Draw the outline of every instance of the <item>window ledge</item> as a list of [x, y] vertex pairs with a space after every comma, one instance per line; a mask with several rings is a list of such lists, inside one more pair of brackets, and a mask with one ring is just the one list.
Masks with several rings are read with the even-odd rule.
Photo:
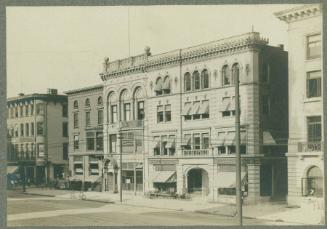
[[306, 98], [304, 99], [304, 103], [319, 102], [323, 101], [322, 100], [322, 98], [320, 97], [313, 97], [311, 98]]

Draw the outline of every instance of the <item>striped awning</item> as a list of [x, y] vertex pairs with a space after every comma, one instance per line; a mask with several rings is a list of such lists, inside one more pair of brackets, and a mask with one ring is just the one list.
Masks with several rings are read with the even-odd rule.
[[191, 110], [192, 106], [191, 103], [185, 103], [184, 108], [182, 114], [183, 116], [190, 115]]
[[203, 102], [200, 109], [199, 114], [208, 114], [209, 112], [209, 103], [210, 102], [207, 101]]
[[156, 171], [153, 175], [152, 182], [155, 183], [171, 183], [176, 182], [177, 179], [176, 175], [176, 171]]
[[192, 108], [191, 113], [192, 115], [201, 114], [199, 113], [200, 109], [200, 102], [196, 102], [198, 103], [194, 103]]
[[191, 139], [191, 135], [188, 136], [183, 139], [182, 146], [186, 146], [190, 144]]

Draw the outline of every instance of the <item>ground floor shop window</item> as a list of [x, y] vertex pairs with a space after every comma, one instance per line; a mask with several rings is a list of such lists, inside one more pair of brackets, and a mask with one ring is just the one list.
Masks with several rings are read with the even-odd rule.
[[134, 181], [136, 177], [136, 190], [138, 191], [142, 191], [143, 189], [143, 174], [142, 170], [136, 170], [134, 175], [134, 170], [124, 170], [126, 171], [122, 171], [122, 188], [123, 190], [134, 191], [135, 185]]
[[176, 182], [172, 183], [155, 183], [157, 182], [153, 183], [154, 187], [157, 192], [168, 193], [175, 193], [177, 189], [176, 186], [177, 188]]
[[83, 175], [83, 164], [74, 164], [74, 170], [76, 175]]

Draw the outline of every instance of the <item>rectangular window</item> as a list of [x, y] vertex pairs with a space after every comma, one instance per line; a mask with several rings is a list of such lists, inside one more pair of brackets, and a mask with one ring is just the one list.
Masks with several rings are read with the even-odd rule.
[[307, 98], [318, 97], [322, 96], [321, 95], [321, 71], [316, 71], [312, 72], [308, 72], [307, 75]]
[[209, 108], [209, 100], [206, 100], [202, 101], [202, 104], [200, 109], [201, 109], [200, 113], [202, 114], [202, 119], [206, 119], [210, 117], [209, 114], [210, 113]]
[[126, 121], [130, 121], [131, 111], [130, 103], [125, 103], [124, 106], [124, 120]]
[[103, 149], [103, 133], [101, 132], [97, 132], [96, 135], [96, 150], [98, 151], [102, 151]]
[[117, 147], [116, 149], [117, 143], [117, 135], [115, 134], [110, 134], [109, 137], [110, 146], [109, 144], [110, 150], [110, 152], [113, 153], [117, 153]]
[[31, 135], [34, 136], [34, 123], [31, 123]]
[[27, 104], [25, 107], [25, 115], [26, 117], [29, 116], [29, 106]]
[[209, 134], [207, 133], [203, 133], [202, 136], [202, 149], [209, 149]]
[[29, 134], [29, 123], [26, 123], [25, 126], [25, 136], [27, 136], [28, 138]]
[[86, 112], [85, 113], [85, 123], [87, 127], [91, 126], [90, 112], [88, 111]]
[[79, 117], [77, 112], [73, 114], [75, 115], [73, 117], [74, 121], [73, 119], [74, 123], [72, 124], [74, 124], [74, 128], [78, 128], [79, 124]]
[[165, 105], [165, 121], [171, 121], [171, 105]]
[[265, 95], [263, 96], [262, 97], [262, 111], [264, 115], [269, 115], [270, 111], [270, 103], [269, 96]]
[[308, 142], [320, 142], [322, 139], [321, 122], [321, 117], [319, 116], [312, 116], [314, 117], [309, 117], [307, 118], [308, 132]]
[[87, 150], [89, 150], [93, 151], [95, 148], [95, 143], [94, 139], [95, 135], [94, 132], [87, 132], [86, 134], [86, 138]]
[[43, 122], [37, 122], [37, 134], [38, 136], [42, 136], [44, 133], [44, 126]]
[[155, 143], [154, 148], [154, 155], [156, 156], [160, 156], [160, 138], [159, 136], [155, 136], [154, 139], [154, 145]]
[[24, 136], [24, 124], [20, 124], [20, 135], [21, 137]]
[[145, 113], [144, 112], [144, 101], [141, 101], [137, 103], [137, 119], [140, 120], [144, 120]]
[[38, 143], [38, 157], [43, 158], [45, 155], [44, 144], [42, 143]]
[[68, 143], [63, 143], [63, 160], [68, 160]]
[[221, 154], [226, 154], [226, 147], [224, 146], [218, 146], [218, 153]]
[[74, 150], [79, 149], [79, 135], [74, 135]]
[[317, 58], [321, 56], [321, 47], [322, 49], [321, 42], [321, 34], [317, 34], [313, 35], [307, 36], [307, 59]]
[[228, 146], [228, 154], [235, 154], [236, 153], [236, 149], [235, 146]]
[[159, 106], [157, 106], [157, 122], [159, 123], [164, 121], [164, 115], [163, 106], [161, 105]]
[[44, 104], [37, 104], [36, 107], [36, 113], [39, 115], [43, 115], [44, 113]]
[[31, 113], [30, 111], [31, 115], [34, 115], [34, 104], [31, 104], [30, 107], [31, 111], [30, 109]]
[[95, 163], [91, 163], [89, 166], [90, 170], [90, 175], [99, 175], [99, 165]]
[[15, 107], [15, 116], [17, 119], [18, 115], [18, 107]]
[[20, 117], [23, 117], [23, 106], [20, 106]]
[[103, 110], [98, 110], [98, 125], [103, 125]]
[[67, 122], [63, 122], [62, 125], [62, 129], [63, 127], [62, 131], [63, 137], [68, 137], [68, 123]]
[[74, 164], [74, 171], [76, 175], [83, 175], [83, 164], [81, 163], [79, 164]]
[[168, 138], [167, 140], [167, 136], [161, 136], [161, 154], [165, 156], [169, 155], [168, 154], [168, 149], [166, 147]]
[[68, 117], [68, 106], [65, 102], [65, 104], [62, 104], [62, 116], [64, 117]]
[[200, 134], [194, 134], [193, 137], [193, 149], [200, 149], [201, 147], [201, 139]]
[[112, 105], [111, 108], [111, 121], [112, 123], [116, 123], [118, 119], [117, 110], [117, 105]]

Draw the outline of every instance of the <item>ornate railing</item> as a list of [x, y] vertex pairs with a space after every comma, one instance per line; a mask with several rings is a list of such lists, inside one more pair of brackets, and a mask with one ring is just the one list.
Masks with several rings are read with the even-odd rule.
[[299, 142], [298, 145], [298, 152], [319, 152], [323, 151], [323, 143], [322, 141], [320, 142]]
[[184, 150], [182, 151], [182, 155], [186, 157], [192, 157], [205, 156], [209, 156], [212, 154], [209, 152], [212, 152], [208, 149], [200, 149], [196, 150]]

